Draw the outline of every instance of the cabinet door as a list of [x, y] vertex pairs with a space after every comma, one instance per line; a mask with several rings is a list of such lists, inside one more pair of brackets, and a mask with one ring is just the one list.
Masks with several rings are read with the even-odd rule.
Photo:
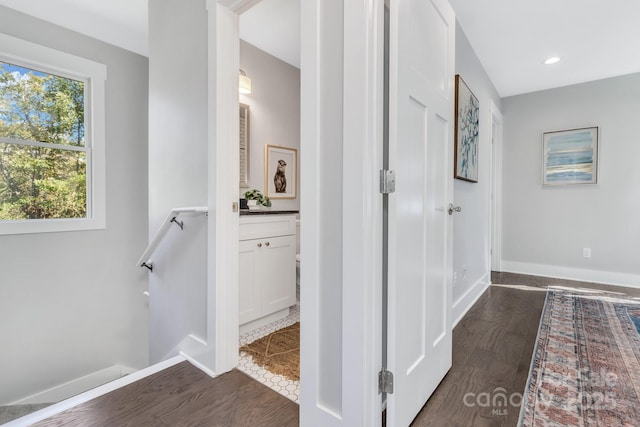
[[240, 251], [239, 258], [239, 323], [242, 324], [258, 318], [262, 316], [261, 301], [260, 283], [254, 279], [260, 275], [260, 262], [259, 258], [262, 252], [258, 246], [259, 240], [248, 240], [239, 242]]
[[295, 267], [296, 244], [295, 235], [260, 239], [264, 242], [261, 251], [261, 268], [256, 279], [262, 288], [262, 295], [263, 313], [266, 315], [286, 308], [295, 304], [296, 300], [296, 283], [295, 278], [296, 274]]

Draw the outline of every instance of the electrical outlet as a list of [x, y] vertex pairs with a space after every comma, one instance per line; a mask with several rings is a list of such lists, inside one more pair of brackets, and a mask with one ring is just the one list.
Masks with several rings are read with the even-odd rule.
[[583, 248], [583, 257], [588, 259], [591, 258], [591, 248]]

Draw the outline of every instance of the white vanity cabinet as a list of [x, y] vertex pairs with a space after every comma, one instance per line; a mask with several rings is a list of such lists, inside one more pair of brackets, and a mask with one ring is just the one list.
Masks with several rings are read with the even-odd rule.
[[239, 280], [240, 284], [239, 307], [240, 316], [239, 323], [249, 330], [286, 316], [289, 312], [289, 307], [296, 304], [296, 269], [295, 265], [296, 247], [296, 215], [275, 214], [273, 215], [244, 215], [240, 217], [240, 234]]

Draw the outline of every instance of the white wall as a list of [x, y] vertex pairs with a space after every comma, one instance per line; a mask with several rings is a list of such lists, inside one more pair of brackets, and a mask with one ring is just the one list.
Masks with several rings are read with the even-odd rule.
[[[264, 193], [265, 185], [264, 155], [265, 145], [280, 145], [298, 150], [298, 165], [300, 160], [300, 70], [276, 58], [248, 43], [240, 41], [240, 66], [252, 80], [252, 93], [248, 95], [240, 94], [240, 102], [250, 106], [250, 165], [249, 188], [240, 188], [240, 196], [249, 189], [258, 189]], [[298, 186], [296, 199], [272, 199], [272, 209], [299, 210], [301, 186]], [[300, 167], [298, 167], [298, 183], [300, 183]]]
[[491, 162], [492, 151], [491, 142], [491, 119], [491, 101], [500, 109], [501, 100], [460, 26], [456, 22], [456, 73], [460, 74], [473, 93], [479, 100], [480, 110], [478, 183], [472, 183], [460, 180], [454, 180], [454, 204], [461, 207], [463, 211], [454, 214], [453, 225], [454, 242], [453, 247], [453, 265], [455, 276], [453, 292], [453, 316], [454, 322], [467, 310], [490, 282], [489, 242], [491, 237], [489, 226], [490, 214]]
[[[208, 111], [207, 89], [208, 85], [207, 14], [204, 0], [185, 1], [177, 0], [155, 0], [149, 3], [149, 232], [152, 237], [172, 207], [208, 206]], [[179, 353], [182, 340], [191, 333], [206, 340], [207, 304], [207, 225], [204, 217], [185, 218], [185, 232], [174, 226], [154, 257], [154, 272], [149, 275], [150, 301], [150, 359], [154, 363]]]
[[[343, 322], [343, 216], [345, 208], [343, 202], [343, 93], [342, 80], [343, 58], [343, 0], [322, 0], [301, 5], [303, 27], [310, 28], [311, 46], [318, 51], [302, 50], [301, 67], [303, 89], [302, 98], [303, 118], [302, 167], [307, 168], [304, 177], [314, 191], [301, 194], [302, 219], [301, 224], [301, 283], [306, 283], [301, 290], [301, 376], [308, 379], [301, 382], [302, 409], [313, 407], [313, 412], [301, 412], [301, 425], [337, 426], [343, 410], [342, 332]], [[331, 167], [331, 172], [319, 180], [320, 169]]]
[[[514, 272], [627, 285], [640, 286], [640, 264], [638, 260], [638, 243], [640, 239], [640, 222], [637, 217], [640, 210], [640, 171], [637, 160], [640, 156], [640, 138], [637, 131], [638, 113], [640, 109], [640, 73], [577, 85], [505, 98], [503, 104], [505, 126], [504, 137], [503, 270]], [[546, 131], [569, 129], [597, 125], [600, 131], [599, 173], [597, 185], [571, 186], [543, 188], [541, 184], [542, 134]], [[592, 249], [592, 259], [584, 259], [581, 250], [587, 247]]]
[[106, 93], [106, 229], [93, 231], [0, 236], [0, 340], [2, 347], [0, 354], [0, 405], [117, 364], [139, 369], [147, 366], [147, 317], [146, 300], [142, 293], [147, 287], [147, 273], [134, 266], [147, 242], [147, 77], [148, 63], [146, 58], [5, 8], [0, 6], [0, 29], [4, 33], [105, 64], [107, 68]]

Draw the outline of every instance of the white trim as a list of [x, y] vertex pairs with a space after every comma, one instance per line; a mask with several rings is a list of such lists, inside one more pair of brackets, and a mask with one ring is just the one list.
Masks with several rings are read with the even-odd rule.
[[546, 277], [561, 279], [587, 282], [636, 288], [640, 288], [640, 275], [636, 274], [624, 273], [569, 267], [521, 262], [502, 260], [502, 271], [506, 272]]
[[290, 313], [290, 309], [288, 306], [287, 308], [280, 310], [265, 316], [249, 322], [242, 324], [239, 329], [239, 334], [242, 335], [246, 333], [262, 327], [282, 319], [286, 318]]
[[319, 369], [320, 363], [320, 303], [320, 246], [322, 239], [320, 228], [320, 215], [323, 211], [319, 192], [311, 190], [319, 188], [321, 181], [321, 131], [320, 127], [321, 103], [320, 73], [321, 75], [320, 46], [322, 26], [320, 19], [320, 8], [323, 0], [301, 1], [301, 28], [305, 29], [301, 34], [301, 114], [300, 187], [308, 190], [300, 194], [301, 211], [305, 218], [304, 225], [300, 226], [301, 260], [305, 264], [300, 273], [300, 281], [304, 283], [300, 293], [301, 317], [301, 338], [300, 354], [301, 362], [300, 403], [300, 426], [341, 426], [341, 416], [323, 405], [320, 398], [321, 373]]
[[207, 353], [208, 346], [207, 342], [192, 334], [190, 334], [180, 343], [180, 355], [190, 362], [193, 365], [214, 379], [218, 375], [203, 363], [198, 360], [198, 356], [200, 356]]
[[469, 310], [477, 301], [491, 284], [490, 277], [491, 272], [487, 272], [456, 301], [454, 302], [452, 312], [453, 323], [452, 328], [456, 326], [459, 322]]
[[58, 414], [64, 411], [123, 387], [182, 362], [186, 359], [180, 355], [138, 371], [126, 376], [106, 384], [60, 402], [3, 425], [3, 427], [19, 427], [28, 426]]
[[105, 82], [107, 74], [106, 65], [0, 33], [0, 57], [21, 65], [85, 82], [85, 105], [89, 106], [85, 114], [85, 128], [87, 172], [87, 218], [26, 220], [0, 221], [0, 235], [89, 230], [102, 229], [106, 227], [106, 199], [105, 102]]
[[343, 266], [342, 393], [342, 423], [347, 426], [375, 426], [381, 423], [381, 397], [378, 393], [377, 375], [382, 365], [382, 197], [379, 191], [379, 172], [383, 167], [384, 45], [384, 1], [380, 0], [344, 1], [344, 53], [343, 86], [343, 235]]
[[0, 137], [0, 143], [4, 143], [22, 146], [32, 146], [49, 149], [58, 150], [72, 151], [77, 152], [86, 152], [88, 151], [87, 147], [83, 146], [78, 146], [59, 144], [49, 143], [27, 140], [22, 140], [14, 139], [10, 138]]
[[[248, 10], [262, 0], [218, 0], [219, 4], [238, 14], [239, 15]], [[211, 0], [207, 0], [208, 2]]]
[[[501, 263], [502, 259], [502, 163], [503, 141], [503, 116], [499, 108], [491, 98], [489, 107], [491, 112], [491, 136], [492, 140], [491, 161], [491, 193], [493, 197], [490, 203], [490, 207], [491, 213], [490, 218], [490, 261], [489, 270], [497, 271], [501, 271], [502, 267]], [[494, 125], [497, 125], [497, 135], [493, 134]]]
[[22, 405], [58, 402], [120, 378], [135, 372], [132, 368], [116, 364], [111, 366], [58, 385], [8, 404], [9, 405]]
[[209, 204], [214, 215], [208, 215], [208, 250], [209, 256], [208, 269], [207, 342], [212, 346], [213, 356], [212, 371], [221, 374], [232, 369], [238, 365], [239, 319], [239, 213], [231, 211], [233, 203], [238, 203], [239, 163], [239, 97], [237, 85], [239, 64], [239, 15], [214, 0], [206, 0], [209, 17], [209, 56], [208, 60], [209, 74], [209, 162]]
[[4, 34], [0, 33], [0, 56], [9, 60], [17, 61], [18, 65], [31, 66], [39, 70], [47, 72], [51, 72], [61, 76], [84, 81], [89, 76], [101, 80], [106, 80], [107, 74], [106, 65], [64, 52]]

